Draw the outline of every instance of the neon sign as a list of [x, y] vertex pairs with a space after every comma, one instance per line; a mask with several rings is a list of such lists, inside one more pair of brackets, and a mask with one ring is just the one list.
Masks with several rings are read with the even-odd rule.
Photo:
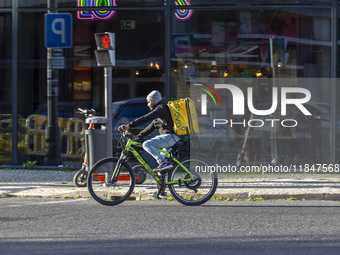
[[[81, 10], [83, 11], [78, 11], [77, 14], [78, 19], [85, 20], [93, 20], [97, 19], [102, 20], [107, 20], [114, 16], [116, 11], [112, 10]], [[100, 7], [117, 6], [117, 0], [78, 0], [78, 2], [77, 6], [80, 7]], [[175, 15], [177, 19], [182, 20], [188, 20], [191, 16], [193, 12], [193, 10], [185, 9], [176, 9], [175, 11]], [[183, 8], [183, 7], [191, 5], [190, 0], [176, 0], [175, 2], [176, 6], [179, 6]], [[164, 5], [166, 5], [168, 0], [164, 0]]]
[[[178, 18], [180, 20], [188, 20], [191, 16], [193, 11], [190, 9], [191, 10], [185, 9], [177, 9], [175, 13], [176, 18]], [[178, 6], [187, 6], [191, 5], [190, 2], [190, 0], [176, 0], [175, 3]]]
[[[93, 11], [81, 10], [83, 11], [78, 11], [77, 14], [78, 19], [88, 20], [92, 20], [96, 19], [105, 20], [109, 19], [114, 16], [115, 12], [116, 11], [110, 10], [91, 10]], [[117, 0], [78, 0], [78, 7], [99, 7], [106, 6], [104, 7], [113, 6], [117, 6], [116, 1]]]

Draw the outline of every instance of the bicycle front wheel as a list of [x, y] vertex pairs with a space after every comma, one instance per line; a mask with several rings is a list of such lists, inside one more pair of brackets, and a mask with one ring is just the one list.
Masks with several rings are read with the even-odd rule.
[[[217, 175], [215, 172], [206, 171], [208, 168], [208, 164], [203, 161], [198, 159], [189, 158], [179, 162], [184, 166], [177, 164], [170, 172], [168, 176], [168, 182], [178, 182], [178, 184], [170, 184], [169, 187], [171, 193], [174, 198], [181, 203], [187, 205], [199, 205], [204, 203], [210, 199], [214, 194], [216, 190], [218, 182]], [[189, 181], [184, 181], [184, 180], [192, 179]], [[191, 175], [187, 172], [190, 171]]]
[[[127, 162], [123, 160], [119, 160], [113, 157], [108, 157], [110, 158], [105, 158], [97, 162], [92, 168], [89, 174], [87, 182], [89, 192], [94, 199], [101, 204], [109, 206], [117, 205], [123, 202], [130, 197], [134, 189], [135, 185], [135, 178], [133, 170]], [[118, 174], [117, 178], [112, 178], [114, 171], [117, 167]]]

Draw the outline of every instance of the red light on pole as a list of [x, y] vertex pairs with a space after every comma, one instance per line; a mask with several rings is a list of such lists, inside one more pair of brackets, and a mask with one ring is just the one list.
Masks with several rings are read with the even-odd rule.
[[95, 34], [95, 38], [97, 46], [97, 50], [114, 50], [115, 48], [115, 34], [113, 33], [106, 32], [104, 33], [97, 33]]
[[107, 49], [110, 48], [110, 39], [108, 35], [104, 35], [102, 39], [103, 44], [103, 48]]

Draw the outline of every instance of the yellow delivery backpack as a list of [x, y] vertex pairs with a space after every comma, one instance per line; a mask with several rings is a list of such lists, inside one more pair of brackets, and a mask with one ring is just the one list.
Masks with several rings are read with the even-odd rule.
[[171, 114], [174, 125], [174, 130], [177, 135], [198, 134], [199, 132], [199, 127], [195, 104], [190, 98], [184, 98], [186, 99], [181, 99], [174, 101], [169, 101], [168, 104]]

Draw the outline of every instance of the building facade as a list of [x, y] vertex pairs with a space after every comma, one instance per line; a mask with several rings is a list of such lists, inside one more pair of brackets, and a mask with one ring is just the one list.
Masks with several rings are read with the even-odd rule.
[[[45, 46], [45, 16], [46, 12], [68, 13], [72, 14], [72, 47], [53, 51], [59, 70], [59, 83], [56, 88], [62, 157], [63, 161], [82, 162], [83, 144], [81, 132], [85, 127], [76, 112], [78, 107], [95, 108], [99, 114], [103, 112], [104, 92], [103, 68], [97, 66], [94, 51], [96, 47], [94, 33], [115, 32], [116, 62], [112, 73], [112, 102], [133, 98], [143, 97], [156, 88], [168, 99], [190, 97], [191, 80], [215, 78], [225, 80], [236, 78], [262, 79], [291, 81], [301, 79], [310, 84], [304, 85], [313, 95], [307, 107], [313, 116], [299, 116], [299, 128], [286, 129], [272, 136], [268, 134], [245, 136], [247, 128], [243, 126], [232, 129], [228, 126], [226, 132], [232, 141], [226, 145], [225, 155], [233, 163], [247, 139], [249, 160], [253, 162], [266, 162], [273, 152], [272, 144], [275, 139], [275, 152], [282, 162], [292, 163], [309, 162], [330, 164], [339, 162], [340, 148], [337, 143], [340, 122], [340, 109], [337, 97], [337, 79], [339, 75], [338, 52], [339, 0], [245, 0], [241, 1], [217, 0], [5, 0], [0, 2], [0, 164], [19, 165], [28, 160], [44, 157], [48, 94], [47, 87], [47, 50]], [[265, 104], [267, 98], [271, 98], [272, 83], [260, 83], [253, 91], [258, 105]], [[294, 83], [285, 86], [298, 86]]]

